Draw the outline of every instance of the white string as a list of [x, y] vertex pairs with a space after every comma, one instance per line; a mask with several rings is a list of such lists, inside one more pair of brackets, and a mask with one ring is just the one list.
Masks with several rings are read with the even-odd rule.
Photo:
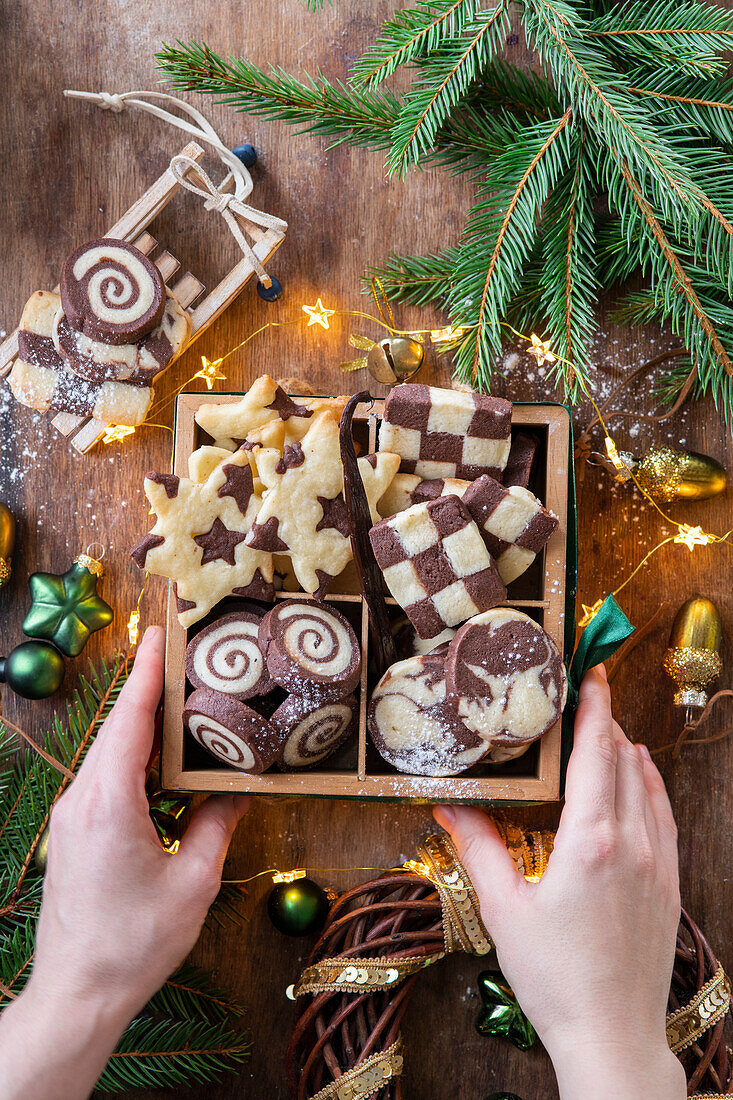
[[[181, 186], [205, 199], [205, 208], [222, 214], [244, 255], [249, 258], [261, 282], [269, 288], [271, 280], [243, 234], [235, 215], [239, 215], [260, 226], [285, 231], [288, 225], [284, 220], [260, 211], [244, 202], [253, 189], [253, 181], [247, 168], [221, 140], [208, 119], [192, 105], [166, 93], [150, 91], [132, 91], [124, 93], [90, 92], [66, 89], [63, 93], [65, 97], [89, 101], [104, 110], [120, 113], [128, 107], [137, 108], [176, 127], [213, 148], [228, 171], [218, 188], [206, 173], [190, 158], [180, 155], [173, 157], [170, 163], [170, 170]], [[192, 122], [147, 100], [155, 100], [173, 106], [188, 115]], [[199, 188], [186, 177], [193, 169], [207, 188]], [[227, 190], [233, 180], [234, 192]]]

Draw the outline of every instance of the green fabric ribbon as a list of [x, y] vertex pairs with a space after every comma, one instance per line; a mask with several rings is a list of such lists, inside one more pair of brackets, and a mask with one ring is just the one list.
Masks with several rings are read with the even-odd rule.
[[582, 633], [570, 665], [568, 675], [569, 682], [568, 703], [573, 708], [577, 707], [580, 684], [586, 672], [610, 657], [635, 630], [613, 596], [609, 595], [605, 600], [599, 611], [585, 628]]

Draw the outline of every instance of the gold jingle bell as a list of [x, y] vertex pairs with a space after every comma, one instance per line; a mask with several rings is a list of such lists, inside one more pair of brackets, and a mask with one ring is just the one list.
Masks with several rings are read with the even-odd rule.
[[714, 602], [697, 594], [684, 603], [677, 613], [672, 628], [669, 645], [663, 660], [663, 667], [677, 685], [678, 689], [674, 697], [675, 705], [690, 708], [702, 708], [708, 703], [708, 694], [704, 689], [718, 677], [722, 669], [722, 662], [719, 652], [722, 641], [722, 624], [720, 615]]
[[367, 355], [367, 368], [370, 374], [376, 381], [388, 385], [394, 385], [407, 381], [419, 371], [423, 363], [425, 354], [423, 345], [415, 339], [403, 336], [390, 336], [373, 345]]
[[630, 455], [624, 455], [624, 459], [642, 487], [658, 500], [668, 502], [682, 500], [690, 501], [707, 499], [723, 492], [727, 484], [727, 473], [723, 466], [714, 459], [696, 452], [677, 449], [664, 444], [657, 444], [650, 448], [638, 462]]

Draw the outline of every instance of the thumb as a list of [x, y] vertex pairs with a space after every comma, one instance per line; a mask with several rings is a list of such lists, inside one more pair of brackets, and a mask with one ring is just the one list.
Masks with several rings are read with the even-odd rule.
[[176, 858], [180, 865], [189, 865], [196, 873], [203, 869], [215, 872], [220, 877], [230, 842], [237, 825], [248, 809], [249, 798], [239, 795], [216, 795], [208, 798], [195, 812], [183, 838]]
[[461, 806], [436, 806], [433, 811], [434, 818], [449, 834], [472, 881], [480, 903], [481, 913], [488, 930], [492, 933], [492, 926], [514, 902], [523, 880], [490, 818], [480, 810]]

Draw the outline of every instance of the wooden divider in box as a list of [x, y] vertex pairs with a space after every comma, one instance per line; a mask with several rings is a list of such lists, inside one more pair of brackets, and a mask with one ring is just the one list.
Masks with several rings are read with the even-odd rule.
[[[505, 765], [476, 765], [464, 774], [448, 778], [412, 776], [394, 771], [375, 751], [368, 737], [366, 725], [368, 697], [377, 677], [369, 668], [369, 619], [352, 570], [347, 570], [326, 599], [350, 617], [361, 639], [363, 664], [359, 696], [359, 725], [356, 749], [347, 747], [315, 770], [287, 773], [272, 771], [253, 776], [227, 768], [199, 749], [185, 731], [181, 719], [185, 698], [192, 689], [185, 679], [184, 660], [186, 644], [201, 624], [187, 631], [179, 625], [169, 585], [162, 761], [162, 777], [165, 788], [189, 791], [215, 791], [386, 800], [426, 800], [438, 802], [495, 802], [552, 801], [559, 796], [561, 781], [561, 721], [523, 756]], [[509, 587], [507, 604], [525, 612], [541, 624], [563, 653], [566, 591], [566, 559], [568, 508], [569, 415], [563, 407], [554, 405], [514, 405], [511, 430], [526, 431], [539, 437], [540, 454], [531, 487], [560, 521], [559, 527], [530, 570]], [[174, 473], [186, 477], [189, 454], [208, 440], [193, 418], [199, 406], [213, 401], [228, 403], [240, 400], [241, 394], [185, 393], [177, 398]], [[359, 405], [353, 426], [364, 453], [375, 450], [383, 402], [378, 401], [372, 409]], [[396, 619], [402, 613], [391, 596], [387, 601]], [[283, 592], [277, 598], [291, 598], [293, 593]], [[222, 602], [221, 613], [226, 613], [226, 601]], [[300, 592], [298, 598], [313, 598]]]

